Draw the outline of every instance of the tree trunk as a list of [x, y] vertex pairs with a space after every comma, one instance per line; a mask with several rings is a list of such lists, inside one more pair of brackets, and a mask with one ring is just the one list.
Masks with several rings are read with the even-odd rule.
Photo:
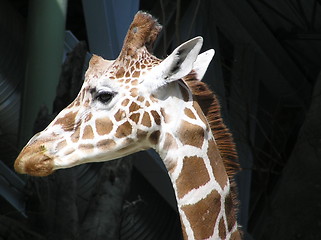
[[85, 240], [90, 239], [94, 240], [105, 239], [119, 239], [120, 235], [121, 219], [124, 200], [124, 196], [129, 189], [132, 166], [132, 157], [128, 157], [109, 162], [103, 164], [99, 174], [98, 180], [86, 213], [85, 218], [80, 229], [80, 238]]

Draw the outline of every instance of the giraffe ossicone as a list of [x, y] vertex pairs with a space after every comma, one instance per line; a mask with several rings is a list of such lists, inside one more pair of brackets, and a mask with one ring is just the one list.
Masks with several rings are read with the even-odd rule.
[[89, 162], [107, 161], [128, 155], [145, 149], [154, 148], [159, 154], [167, 169], [175, 191], [184, 239], [241, 239], [236, 218], [237, 206], [235, 185], [233, 181], [233, 176], [238, 167], [235, 149], [230, 133], [221, 119], [219, 105], [215, 95], [201, 81], [214, 54], [214, 49], [199, 54], [203, 41], [201, 37], [194, 38], [177, 47], [166, 59], [161, 60], [149, 53], [161, 27], [150, 14], [138, 12], [128, 30], [121, 53], [116, 60], [110, 61], [94, 55], [90, 61], [83, 85], [77, 97], [70, 105], [60, 112], [47, 128], [33, 137], [22, 150], [15, 162], [16, 172], [39, 176], [46, 176], [58, 169], [70, 167]]

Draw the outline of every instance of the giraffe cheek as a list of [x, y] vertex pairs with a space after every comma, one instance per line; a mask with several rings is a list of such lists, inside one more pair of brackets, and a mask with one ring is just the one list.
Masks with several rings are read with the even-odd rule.
[[139, 122], [140, 114], [138, 113], [134, 113], [130, 115], [129, 119], [130, 119], [136, 124]]
[[152, 126], [151, 121], [150, 115], [146, 112], [144, 112], [141, 122], [142, 125], [146, 127], [150, 127]]
[[110, 139], [105, 139], [107, 140], [102, 140], [97, 143], [97, 148], [103, 151], [111, 150], [112, 149], [116, 146], [116, 142], [115, 141]]
[[125, 111], [124, 111], [120, 109], [119, 109], [115, 115], [114, 116], [114, 117], [116, 121], [120, 121], [126, 117], [126, 115]]
[[112, 130], [113, 128], [113, 124], [111, 120], [107, 118], [97, 118], [95, 122], [96, 132], [100, 135], [105, 135], [109, 134]]
[[127, 121], [125, 122], [119, 126], [118, 127], [115, 134], [115, 137], [119, 138], [123, 138], [126, 137], [132, 133], [132, 125]]

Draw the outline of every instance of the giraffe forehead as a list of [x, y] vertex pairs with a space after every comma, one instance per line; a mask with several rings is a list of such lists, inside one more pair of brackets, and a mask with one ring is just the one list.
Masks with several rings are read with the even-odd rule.
[[[122, 80], [121, 82], [138, 79], [142, 74], [148, 71], [152, 68], [157, 65], [162, 61], [151, 54], [145, 49], [140, 49], [135, 55], [131, 56], [127, 56], [116, 59], [113, 63], [107, 66], [104, 64], [90, 64], [86, 74], [86, 80], [89, 82], [96, 82], [100, 79], [116, 80], [117, 81]], [[96, 56], [94, 59], [92, 63], [95, 63]], [[116, 81], [112, 81], [114, 85]]]

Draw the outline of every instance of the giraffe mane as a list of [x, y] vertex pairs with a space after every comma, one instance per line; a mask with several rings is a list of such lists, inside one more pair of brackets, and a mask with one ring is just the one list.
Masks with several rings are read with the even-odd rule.
[[[194, 99], [198, 102], [210, 126], [212, 132], [216, 141], [227, 174], [230, 181], [230, 185], [232, 197], [232, 201], [234, 206], [234, 210], [237, 215], [238, 210], [239, 202], [237, 196], [237, 188], [236, 183], [234, 177], [240, 169], [236, 148], [232, 135], [230, 131], [223, 121], [221, 113], [220, 103], [214, 92], [210, 89], [206, 83], [202, 82], [198, 79], [195, 71], [192, 71], [190, 74], [183, 78], [184, 82], [187, 84], [191, 91]], [[239, 234], [243, 235], [242, 230]]]
[[183, 79], [188, 86], [192, 92], [193, 96], [200, 106], [202, 110], [206, 117], [216, 141], [219, 150], [228, 176], [232, 181], [236, 173], [240, 170], [240, 166], [239, 166], [236, 148], [232, 135], [230, 131], [223, 121], [222, 117], [221, 112], [219, 101], [215, 94], [209, 88], [207, 84], [198, 80], [196, 73], [192, 71], [192, 72]]

